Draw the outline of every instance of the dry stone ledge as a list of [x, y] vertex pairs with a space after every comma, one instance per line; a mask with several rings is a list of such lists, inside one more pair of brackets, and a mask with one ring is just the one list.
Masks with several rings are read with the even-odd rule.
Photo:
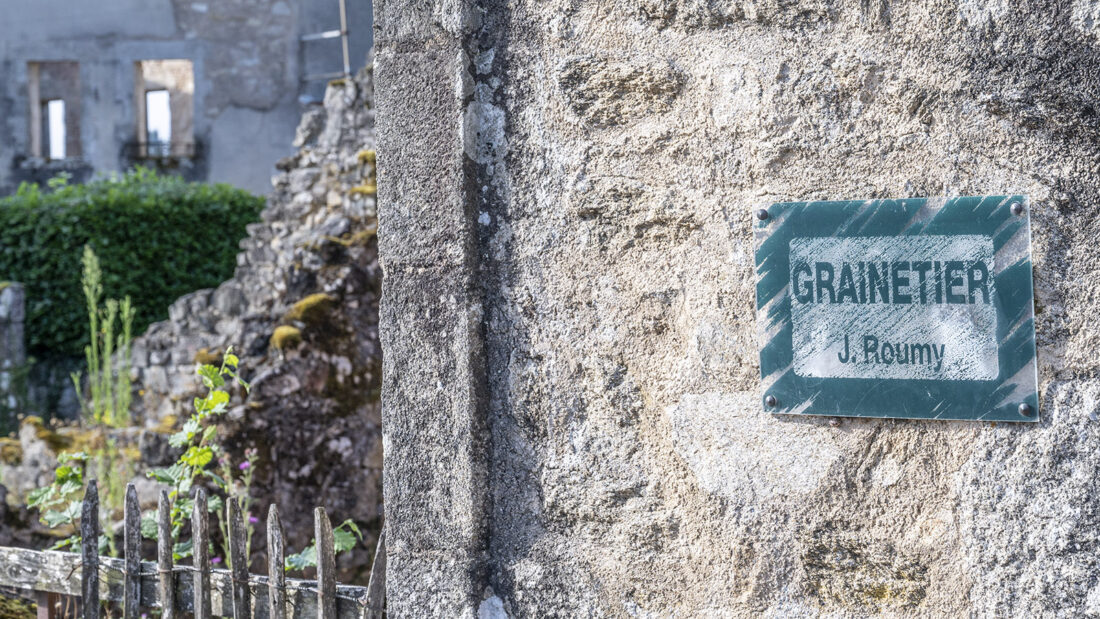
[[[709, 2], [694, 0], [376, 2], [381, 262], [385, 273], [381, 315], [389, 612], [394, 616], [1084, 616], [1100, 614], [1100, 419], [1098, 296], [1100, 211], [1100, 46], [1096, 2]], [[1025, 194], [1031, 199], [1042, 411], [1038, 425], [781, 418], [765, 413], [759, 403], [751, 227], [753, 210], [777, 200]]]

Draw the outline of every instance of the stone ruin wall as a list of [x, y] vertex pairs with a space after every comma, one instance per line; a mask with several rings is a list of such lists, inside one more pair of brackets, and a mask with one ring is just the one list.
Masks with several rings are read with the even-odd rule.
[[[381, 256], [385, 279], [381, 319], [390, 609], [393, 616], [756, 616], [1100, 615], [1100, 419], [1098, 299], [1100, 217], [1100, 10], [1095, 0], [1000, 2], [611, 0], [408, 2], [376, 2]], [[1015, 194], [1031, 196], [1042, 423], [1031, 425], [783, 418], [764, 413], [759, 402], [751, 212], [776, 200]]]
[[[191, 413], [192, 400], [202, 389], [194, 368], [198, 362], [216, 363], [231, 344], [253, 389], [246, 399], [235, 398], [223, 424], [227, 447], [236, 460], [250, 447], [259, 450], [254, 486], [259, 498], [258, 515], [262, 517], [271, 501], [278, 503], [291, 548], [303, 548], [311, 539], [313, 506], [324, 505], [336, 523], [350, 517], [366, 527], [367, 541], [341, 560], [343, 583], [364, 576], [381, 525], [380, 352], [377, 337], [377, 307], [380, 277], [376, 251], [373, 88], [369, 66], [352, 79], [331, 82], [322, 105], [305, 113], [293, 142], [300, 151], [278, 163], [267, 207], [242, 243], [235, 275], [217, 288], [188, 294], [169, 307], [169, 320], [155, 324], [133, 343], [133, 360], [139, 404], [147, 429], [169, 431]], [[142, 465], [159, 464], [146, 449]], [[162, 449], [161, 459], [175, 455]]]
[[[299, 152], [280, 161], [266, 209], [242, 242], [234, 277], [212, 290], [201, 290], [182, 297], [169, 308], [169, 320], [154, 324], [133, 342], [134, 412], [136, 427], [108, 430], [110, 440], [135, 460], [134, 480], [143, 509], [155, 509], [159, 486], [143, 475], [149, 468], [170, 465], [178, 455], [166, 439], [192, 411], [192, 399], [203, 392], [195, 370], [197, 363], [218, 363], [225, 348], [232, 345], [252, 389], [247, 398], [236, 395], [222, 424], [222, 438], [235, 462], [243, 459], [246, 448], [258, 449], [254, 472], [255, 515], [262, 518], [271, 502], [278, 503], [291, 552], [305, 547], [312, 539], [314, 506], [323, 505], [336, 523], [352, 517], [363, 530], [364, 542], [339, 558], [340, 582], [364, 584], [382, 523], [380, 404], [380, 352], [377, 323], [380, 277], [376, 244], [374, 108], [371, 64], [351, 79], [330, 82], [323, 104], [305, 112], [293, 141]], [[26, 493], [51, 482], [59, 451], [81, 450], [105, 439], [104, 435], [86, 428], [43, 423], [39, 417], [27, 417], [12, 437], [0, 437], [0, 543], [39, 547], [51, 544], [52, 535], [25, 506]], [[26, 409], [13, 399], [24, 392], [23, 287], [17, 283], [0, 283], [0, 407]], [[266, 538], [257, 534], [252, 549], [263, 552]]]

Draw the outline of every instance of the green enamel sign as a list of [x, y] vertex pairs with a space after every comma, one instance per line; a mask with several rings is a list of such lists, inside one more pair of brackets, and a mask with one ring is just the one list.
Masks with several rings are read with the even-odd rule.
[[757, 279], [757, 319], [761, 345], [762, 402], [766, 411], [786, 414], [950, 420], [1038, 421], [1038, 405], [1028, 200], [1024, 195], [956, 198], [776, 203], [755, 213], [755, 255]]

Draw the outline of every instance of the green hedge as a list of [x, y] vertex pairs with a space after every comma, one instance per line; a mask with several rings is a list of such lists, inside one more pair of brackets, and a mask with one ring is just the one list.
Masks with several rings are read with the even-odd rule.
[[239, 240], [246, 235], [246, 225], [257, 220], [265, 199], [225, 184], [188, 183], [177, 177], [161, 176], [150, 170], [139, 169], [119, 177], [96, 180], [82, 185], [70, 185], [56, 178], [47, 191], [26, 183], [13, 195], [0, 199], [0, 279], [22, 282], [26, 287], [27, 309], [26, 333], [29, 353], [40, 358], [81, 355], [88, 339], [86, 310], [80, 284], [82, 247], [87, 243], [95, 250], [102, 264], [104, 292], [109, 299], [130, 296], [137, 311], [133, 328], [135, 335], [142, 333], [151, 322], [167, 318], [167, 307], [180, 296], [199, 289], [215, 286], [232, 276]]

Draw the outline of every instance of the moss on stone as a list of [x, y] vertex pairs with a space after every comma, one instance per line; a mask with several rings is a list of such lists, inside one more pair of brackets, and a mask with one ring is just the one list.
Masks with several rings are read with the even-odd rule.
[[17, 465], [21, 463], [23, 455], [22, 447], [19, 441], [14, 438], [0, 438], [0, 462], [11, 465]]
[[220, 365], [222, 358], [222, 353], [219, 351], [211, 351], [207, 348], [203, 347], [197, 351], [194, 356], [194, 361], [197, 363], [209, 365]]
[[286, 321], [294, 321], [303, 323], [307, 325], [315, 325], [322, 321], [336, 303], [337, 299], [331, 295], [323, 293], [317, 293], [308, 296], [296, 302], [284, 317]]
[[376, 184], [370, 183], [372, 184], [364, 184], [353, 187], [348, 191], [352, 196], [375, 195], [377, 191]]
[[372, 149], [365, 149], [357, 152], [357, 159], [360, 165], [368, 164], [372, 166], [376, 164], [376, 151]]
[[367, 244], [370, 240], [376, 236], [377, 228], [377, 224], [371, 224], [365, 228], [350, 235], [343, 237], [325, 237], [326, 240], [340, 245], [344, 247], [363, 246]]
[[283, 325], [276, 328], [273, 333], [270, 340], [270, 344], [278, 350], [283, 351], [296, 346], [301, 342], [301, 331], [294, 326]]
[[102, 447], [104, 440], [104, 436], [102, 430], [77, 426], [66, 427], [56, 430], [49, 428], [39, 416], [28, 416], [22, 422], [35, 428], [35, 437], [42, 441], [55, 453], [60, 453], [80, 451], [86, 451]]
[[33, 619], [37, 617], [36, 611], [36, 607], [28, 601], [4, 595], [0, 595], [0, 619]]
[[156, 426], [151, 431], [161, 434], [170, 434], [175, 433], [178, 422], [178, 415], [170, 414], [161, 418]]

